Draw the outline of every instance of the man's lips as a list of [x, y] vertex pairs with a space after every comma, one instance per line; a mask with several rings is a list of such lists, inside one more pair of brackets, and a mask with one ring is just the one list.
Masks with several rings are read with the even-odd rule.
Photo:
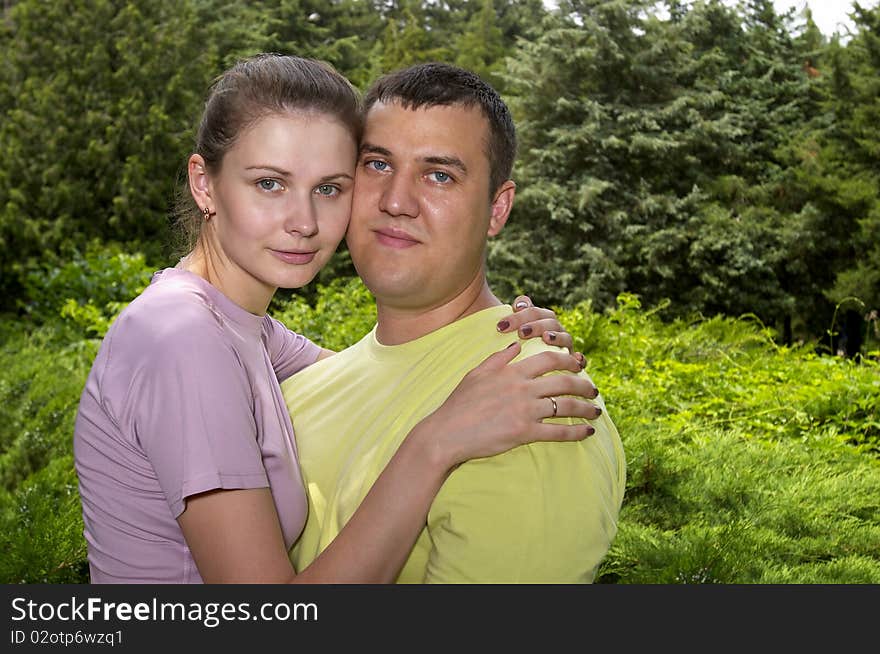
[[270, 252], [275, 256], [284, 262], [290, 264], [306, 264], [311, 262], [317, 253], [317, 251], [297, 250], [280, 250], [270, 249]]
[[383, 228], [374, 230], [378, 241], [382, 244], [390, 247], [399, 249], [413, 247], [421, 242], [406, 232], [402, 230], [391, 228]]

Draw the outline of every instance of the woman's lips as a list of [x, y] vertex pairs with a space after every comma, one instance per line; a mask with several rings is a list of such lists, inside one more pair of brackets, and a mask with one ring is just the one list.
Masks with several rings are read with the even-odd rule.
[[316, 255], [317, 251], [276, 250], [272, 248], [271, 253], [284, 262], [290, 264], [297, 264], [301, 265], [310, 263]]

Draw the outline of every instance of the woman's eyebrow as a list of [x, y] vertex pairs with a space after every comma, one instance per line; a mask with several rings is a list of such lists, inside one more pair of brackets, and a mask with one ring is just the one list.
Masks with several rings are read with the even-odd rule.
[[[263, 165], [247, 166], [245, 170], [267, 171], [276, 174], [281, 177], [293, 177], [293, 174], [285, 170], [275, 166]], [[351, 180], [353, 180], [353, 176], [346, 172], [338, 172], [323, 176], [319, 181], [319, 183], [323, 183], [327, 181], [331, 181], [335, 179], [344, 178]]]
[[355, 179], [349, 173], [345, 172], [341, 172], [333, 174], [322, 177], [319, 181], [319, 183], [323, 183], [335, 180], [342, 178], [350, 180]]
[[279, 175], [280, 176], [291, 176], [292, 174], [290, 172], [272, 165], [253, 165], [251, 166], [247, 166], [244, 170], [253, 170], [270, 171]]

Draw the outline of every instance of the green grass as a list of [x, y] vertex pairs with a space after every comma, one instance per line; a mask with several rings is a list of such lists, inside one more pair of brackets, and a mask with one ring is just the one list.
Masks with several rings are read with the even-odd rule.
[[628, 485], [616, 540], [599, 573], [599, 583], [880, 583], [880, 367], [870, 358], [859, 364], [837, 358], [816, 356], [809, 348], [781, 348], [773, 343], [770, 332], [751, 319], [717, 318], [665, 324], [625, 296], [616, 311], [599, 317], [584, 306], [559, 313], [588, 356], [588, 368], [604, 396], [625, 443], [628, 461]]

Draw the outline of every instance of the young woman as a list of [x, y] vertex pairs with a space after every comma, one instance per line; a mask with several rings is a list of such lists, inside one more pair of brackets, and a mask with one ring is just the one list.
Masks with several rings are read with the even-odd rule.
[[[236, 65], [218, 78], [207, 101], [188, 168], [189, 190], [198, 208], [195, 245], [176, 267], [157, 272], [150, 286], [121, 313], [108, 332], [93, 365], [79, 405], [74, 440], [92, 582], [297, 582], [362, 583], [393, 581], [420, 530], [432, 500], [449, 471], [465, 460], [501, 452], [534, 438], [535, 424], [556, 413], [555, 396], [595, 397], [595, 387], [576, 375], [542, 375], [553, 370], [580, 371], [581, 361], [563, 351], [510, 364], [519, 350], [517, 343], [487, 359], [461, 382], [446, 404], [414, 428], [335, 542], [308, 568], [295, 572], [286, 554], [304, 526], [307, 502], [297, 464], [295, 439], [278, 383], [319, 358], [332, 355], [265, 314], [276, 289], [306, 285], [334, 253], [348, 226], [362, 116], [358, 95], [344, 78], [324, 63], [294, 57], [259, 55]], [[512, 330], [530, 318], [533, 336], [559, 326], [549, 311], [530, 308], [507, 319]], [[252, 556], [228, 565], [215, 565], [226, 540], [246, 536]], [[544, 441], [586, 438], [588, 426], [545, 425], [537, 430]], [[492, 415], [482, 399], [507, 393], [510, 409], [505, 415]], [[592, 417], [591, 403], [576, 399], [571, 416]], [[466, 396], [467, 416], [448, 417]], [[571, 339], [560, 333], [554, 343]]]

